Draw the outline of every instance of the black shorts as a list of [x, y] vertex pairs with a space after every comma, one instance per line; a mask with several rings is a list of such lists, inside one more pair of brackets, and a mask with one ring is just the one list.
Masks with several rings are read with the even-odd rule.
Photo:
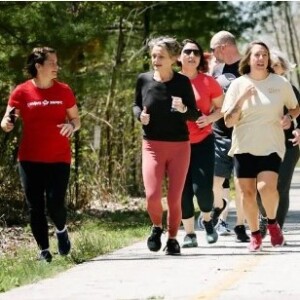
[[278, 154], [274, 152], [269, 155], [265, 156], [256, 156], [248, 153], [242, 154], [235, 154], [233, 158], [235, 171], [236, 178], [256, 178], [258, 174], [264, 171], [271, 171], [279, 173], [279, 169], [281, 164], [281, 159]]
[[233, 170], [233, 159], [232, 157], [228, 155], [228, 153], [231, 147], [231, 141], [230, 139], [222, 138], [215, 138], [215, 166], [214, 175], [220, 177], [229, 179], [231, 177]]

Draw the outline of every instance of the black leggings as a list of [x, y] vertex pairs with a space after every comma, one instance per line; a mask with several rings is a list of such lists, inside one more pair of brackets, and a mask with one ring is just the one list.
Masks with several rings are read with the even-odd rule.
[[49, 248], [48, 225], [46, 214], [46, 207], [49, 216], [58, 230], [64, 229], [66, 222], [67, 213], [65, 205], [65, 196], [68, 184], [70, 172], [70, 164], [64, 163], [47, 163], [25, 162], [19, 162], [19, 171], [22, 184], [25, 194], [26, 201], [28, 206], [30, 218], [30, 225], [35, 239], [40, 249], [45, 249]]
[[214, 136], [210, 135], [204, 140], [199, 143], [195, 144], [191, 144], [191, 154], [190, 163], [186, 179], [182, 197], [182, 218], [185, 219], [191, 218], [195, 213], [193, 198], [195, 194], [199, 207], [202, 212], [210, 212], [213, 207], [214, 198], [213, 191], [214, 162], [215, 161], [214, 144]]

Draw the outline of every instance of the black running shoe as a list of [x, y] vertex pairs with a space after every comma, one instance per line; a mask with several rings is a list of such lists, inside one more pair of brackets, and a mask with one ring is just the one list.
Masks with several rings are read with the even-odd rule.
[[70, 252], [71, 246], [71, 244], [68, 235], [68, 231], [66, 230], [60, 233], [56, 233], [58, 241], [58, 250], [60, 255], [66, 255]]
[[43, 261], [45, 261], [49, 263], [52, 261], [52, 256], [49, 250], [42, 250], [39, 256], [38, 260]]
[[180, 246], [177, 240], [175, 239], [168, 239], [165, 247], [164, 250], [166, 253], [166, 255], [180, 255]]
[[236, 235], [236, 240], [234, 241], [239, 242], [248, 242], [250, 241], [250, 237], [247, 235], [245, 226], [243, 225], [238, 225], [234, 227], [234, 231]]
[[216, 231], [215, 227], [213, 225], [213, 221], [211, 218], [211, 220], [207, 222], [203, 220], [203, 224], [205, 228], [206, 234], [206, 239], [209, 244], [216, 243], [218, 239], [218, 233]]
[[221, 208], [215, 207], [217, 208], [213, 208], [211, 216], [212, 218], [214, 227], [216, 227], [217, 226], [219, 222], [219, 218], [222, 212], [223, 212], [227, 205], [227, 200], [223, 198], [222, 201], [223, 199], [223, 207]]
[[152, 227], [152, 232], [150, 236], [149, 236], [147, 241], [147, 245], [150, 251], [152, 251], [156, 252], [160, 250], [162, 245], [161, 240], [161, 236], [163, 232], [163, 229], [159, 227], [154, 227], [156, 226]]

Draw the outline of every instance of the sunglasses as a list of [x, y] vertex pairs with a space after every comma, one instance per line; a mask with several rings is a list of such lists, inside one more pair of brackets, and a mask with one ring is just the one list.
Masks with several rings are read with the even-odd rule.
[[200, 50], [194, 49], [184, 49], [183, 52], [184, 54], [189, 55], [193, 52], [195, 56], [200, 56]]

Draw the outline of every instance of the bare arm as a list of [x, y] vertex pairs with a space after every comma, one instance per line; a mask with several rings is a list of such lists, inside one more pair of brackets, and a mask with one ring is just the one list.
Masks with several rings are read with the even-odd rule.
[[221, 108], [223, 103], [224, 95], [219, 96], [219, 97], [212, 99], [212, 101], [214, 109], [212, 113], [208, 115], [206, 115], [202, 114], [198, 119], [196, 122], [199, 128], [202, 128], [218, 120], [223, 117], [223, 114], [221, 112]]
[[245, 91], [231, 107], [224, 113], [224, 117], [225, 125], [230, 128], [237, 124], [240, 118], [242, 105], [243, 105], [245, 101], [251, 98], [251, 96], [255, 95], [257, 92], [254, 86], [249, 86]]
[[77, 105], [74, 105], [74, 106], [68, 109], [67, 108], [67, 112], [68, 122], [66, 123], [59, 124], [57, 125], [60, 129], [61, 127], [60, 134], [67, 137], [71, 137], [74, 132], [79, 129], [81, 125], [78, 109]]
[[300, 109], [298, 104], [295, 109], [290, 109], [288, 110], [288, 114], [293, 118], [297, 118], [299, 116], [300, 112]]

